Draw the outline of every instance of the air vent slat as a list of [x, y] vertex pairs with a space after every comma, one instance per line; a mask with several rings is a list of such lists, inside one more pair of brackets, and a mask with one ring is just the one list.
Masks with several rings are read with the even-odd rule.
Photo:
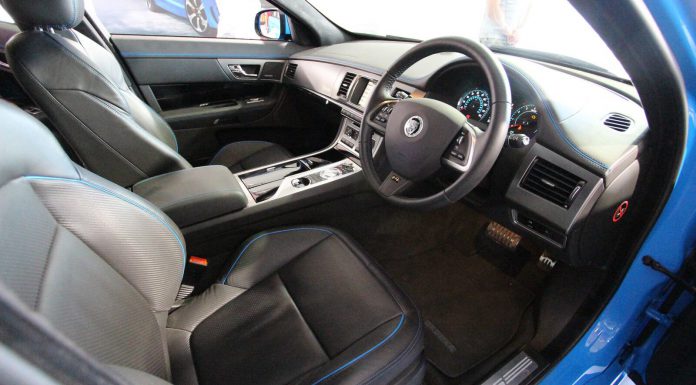
[[575, 186], [577, 182], [577, 178], [572, 174], [568, 174], [558, 173], [558, 170], [554, 170], [545, 166], [544, 164], [540, 164], [537, 166], [542, 171], [548, 174], [553, 178], [559, 180], [557, 181], [561, 183], [568, 187], [572, 190]]
[[569, 208], [578, 192], [586, 182], [575, 175], [541, 158], [537, 158], [533, 163], [524, 177], [520, 185], [524, 189], [563, 208]]
[[298, 66], [298, 64], [294, 63], [290, 63], [287, 68], [285, 75], [287, 78], [294, 79]]
[[633, 122], [630, 118], [621, 114], [615, 113], [608, 116], [604, 121], [604, 125], [613, 129], [620, 132], [624, 132], [630, 128]]
[[356, 76], [356, 74], [348, 72], [347, 72], [344, 77], [338, 90], [337, 95], [346, 98], [351, 85]]
[[530, 187], [530, 190], [535, 190], [532, 192], [552, 195], [559, 201], [564, 201], [569, 194], [565, 194], [558, 192], [548, 188], [550, 187], [540, 182], [529, 180], [527, 187]]
[[570, 193], [575, 187], [569, 188], [558, 183], [557, 181], [550, 177], [541, 176], [534, 175], [530, 175], [528, 182], [535, 184], [543, 188], [551, 188], [550, 192], [559, 194], [562, 198], [565, 195]]

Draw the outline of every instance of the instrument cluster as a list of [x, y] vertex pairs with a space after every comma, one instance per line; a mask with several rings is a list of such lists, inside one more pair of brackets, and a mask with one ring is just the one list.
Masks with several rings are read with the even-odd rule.
[[[523, 100], [518, 103], [513, 103], [511, 118], [509, 124], [509, 133], [512, 139], [525, 142], [525, 146], [538, 132], [539, 113], [536, 105]], [[487, 124], [490, 122], [491, 106], [491, 98], [489, 92], [482, 87], [476, 87], [465, 92], [458, 100], [456, 108], [470, 120]]]

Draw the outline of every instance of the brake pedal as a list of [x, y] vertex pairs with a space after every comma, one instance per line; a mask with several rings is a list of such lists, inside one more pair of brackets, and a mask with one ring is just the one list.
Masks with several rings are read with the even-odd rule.
[[506, 248], [511, 251], [515, 251], [517, 248], [522, 238], [521, 236], [505, 227], [495, 222], [490, 222], [487, 227], [485, 232], [486, 236], [492, 240], [496, 243]]
[[541, 270], [547, 272], [551, 271], [555, 266], [556, 265], [556, 261], [551, 254], [546, 251], [544, 251], [539, 257], [538, 261], [537, 262], [537, 267]]

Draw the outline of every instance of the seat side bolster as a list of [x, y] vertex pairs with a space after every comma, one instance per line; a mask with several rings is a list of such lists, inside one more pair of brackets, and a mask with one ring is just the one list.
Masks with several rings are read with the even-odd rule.
[[[225, 284], [247, 289], [260, 282], [282, 267], [328, 238], [335, 234], [333, 230], [322, 227], [312, 227], [308, 226], [275, 230], [258, 234], [247, 241], [238, 253], [222, 280]], [[298, 233], [302, 233], [302, 239], [298, 242]]]

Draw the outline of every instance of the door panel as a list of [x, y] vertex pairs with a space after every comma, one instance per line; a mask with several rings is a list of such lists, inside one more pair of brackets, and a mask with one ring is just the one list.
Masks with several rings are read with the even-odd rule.
[[226, 65], [237, 62], [264, 65], [267, 61], [274, 62], [283, 61], [304, 48], [291, 42], [231, 39], [217, 39], [174, 37], [117, 35], [113, 35], [112, 40], [125, 60], [137, 82], [141, 84], [167, 84], [187, 82], [247, 81], [251, 79], [235, 79]]
[[[303, 49], [292, 42], [229, 39], [219, 39], [149, 36], [113, 35], [112, 40], [149, 104], [163, 116], [173, 129], [178, 140], [180, 153], [195, 165], [204, 164], [221, 148], [228, 143], [241, 140], [269, 140], [284, 146], [297, 155], [298, 151], [317, 150], [329, 144], [324, 134], [318, 135], [306, 131], [316, 128], [285, 117], [281, 112], [289, 109], [278, 104], [287, 103], [282, 78], [288, 56]], [[305, 143], [298, 141], [298, 137], [305, 139]]]

